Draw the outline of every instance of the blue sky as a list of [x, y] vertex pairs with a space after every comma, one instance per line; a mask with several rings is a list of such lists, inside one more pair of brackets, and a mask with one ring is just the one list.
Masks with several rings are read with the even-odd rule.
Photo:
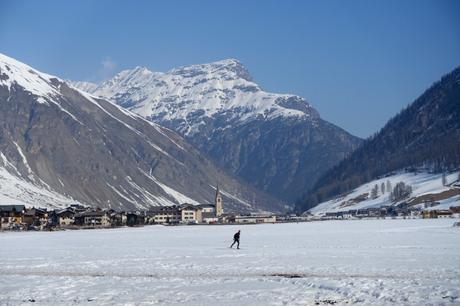
[[388, 119], [413, 100], [442, 75], [460, 65], [460, 1], [425, 0], [409, 1], [187, 1], [88, 1], [10, 1], [0, 0], [0, 52], [23, 61], [40, 70], [65, 78], [77, 80], [102, 80], [123, 69], [141, 65], [157, 71], [166, 71], [176, 66], [214, 61], [226, 58], [237, 58], [249, 69], [255, 81], [268, 91], [297, 94], [306, 98], [320, 113], [322, 117], [361, 137], [367, 137], [382, 127]]

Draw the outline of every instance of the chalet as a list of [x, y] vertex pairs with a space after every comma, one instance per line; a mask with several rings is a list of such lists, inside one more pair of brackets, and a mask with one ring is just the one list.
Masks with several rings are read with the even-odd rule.
[[436, 214], [435, 210], [424, 210], [422, 213], [423, 218], [437, 218], [437, 214]]
[[74, 224], [77, 225], [83, 226], [98, 227], [108, 227], [111, 225], [109, 215], [105, 212], [95, 210], [97, 211], [89, 211], [78, 213], [76, 214], [74, 218], [75, 218]]
[[436, 211], [437, 215], [437, 218], [452, 218], [453, 216], [453, 215], [452, 211], [448, 210], [438, 210]]
[[451, 218], [453, 214], [452, 211], [448, 210], [426, 210], [424, 211], [423, 212], [423, 218]]
[[28, 227], [32, 227], [37, 228], [42, 230], [48, 226], [48, 213], [46, 209], [38, 208], [30, 208], [32, 209], [27, 209], [24, 213], [23, 221], [27, 226]]
[[23, 205], [0, 205], [0, 229], [7, 229], [19, 227], [21, 226], [24, 220], [23, 219], [25, 210], [25, 206]]
[[57, 224], [61, 227], [66, 227], [74, 225], [75, 221], [75, 217], [76, 213], [73, 209], [69, 208], [67, 208], [56, 212], [57, 218]]
[[118, 227], [119, 226], [123, 226], [127, 225], [127, 214], [124, 212], [119, 212], [112, 210], [111, 210], [108, 212], [110, 220], [112, 226]]

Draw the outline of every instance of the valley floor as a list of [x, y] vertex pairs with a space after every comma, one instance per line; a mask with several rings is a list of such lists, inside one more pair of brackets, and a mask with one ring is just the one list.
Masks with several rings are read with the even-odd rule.
[[[247, 226], [198, 226], [176, 227], [152, 226], [136, 228], [50, 232], [0, 232], [0, 305], [150, 305], [154, 304], [173, 305], [318, 305], [336, 304], [421, 305], [460, 305], [460, 227], [451, 226], [459, 219], [417, 219], [413, 220], [365, 220], [316, 222], [293, 224], [271, 224]], [[229, 249], [232, 236], [237, 229], [241, 229], [241, 250]]]

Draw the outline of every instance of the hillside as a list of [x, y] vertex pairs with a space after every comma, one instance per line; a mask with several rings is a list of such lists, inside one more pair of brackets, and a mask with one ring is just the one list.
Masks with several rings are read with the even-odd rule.
[[451, 171], [460, 167], [460, 68], [457, 68], [432, 86], [416, 100], [392, 119], [376, 134], [368, 139], [354, 152], [344, 160], [321, 177], [305, 198], [297, 203], [297, 211], [304, 211], [311, 208], [320, 203], [349, 191], [380, 176], [405, 169], [429, 169], [434, 172]]
[[[320, 215], [329, 212], [334, 212], [373, 208], [396, 205], [400, 203], [405, 202], [411, 205], [418, 205], [423, 203], [432, 201], [438, 204], [426, 209], [448, 209], [452, 206], [460, 206], [460, 173], [454, 172], [445, 176], [446, 183], [443, 185], [442, 174], [437, 174], [425, 172], [401, 172], [374, 180], [362, 185], [348, 193], [325, 202], [321, 203], [308, 211], [313, 214]], [[393, 188], [399, 181], [411, 187], [412, 191], [411, 195], [407, 198], [396, 201], [392, 201], [388, 187]], [[376, 185], [378, 187], [374, 197], [371, 193]]]

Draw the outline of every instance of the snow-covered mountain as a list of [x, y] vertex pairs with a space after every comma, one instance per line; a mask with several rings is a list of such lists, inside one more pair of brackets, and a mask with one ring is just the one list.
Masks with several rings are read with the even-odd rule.
[[175, 132], [151, 122], [112, 103], [79, 90], [56, 77], [42, 73], [16, 60], [0, 54], [0, 201], [10, 203], [22, 203], [38, 206], [60, 206], [75, 202], [107, 208], [126, 209], [147, 209], [151, 206], [190, 203], [210, 203], [213, 199], [216, 182], [220, 184], [227, 209], [252, 210], [254, 203], [259, 209], [282, 210], [282, 203], [253, 188], [244, 185], [218, 168]]
[[143, 67], [137, 67], [132, 70], [125, 70], [119, 73], [113, 78], [99, 85], [86, 82], [73, 82], [74, 86], [90, 93], [116, 101], [120, 105], [154, 121], [174, 123], [175, 128], [183, 134], [192, 136], [206, 129], [205, 125], [210, 118], [217, 117], [225, 117], [227, 123], [240, 123], [259, 118], [271, 119], [278, 117], [295, 117], [315, 120], [320, 116], [303, 98], [293, 95], [269, 93], [262, 90], [256, 83], [252, 82], [251, 77], [243, 65], [235, 59], [229, 59], [207, 64], [186, 66], [172, 70], [166, 73], [153, 72]]
[[[402, 202], [406, 202], [415, 206], [428, 201], [432, 201], [437, 204], [426, 209], [448, 209], [452, 206], [460, 206], [460, 172], [454, 172], [445, 176], [445, 181], [443, 184], [442, 174], [435, 174], [421, 171], [423, 172], [401, 172], [371, 181], [362, 185], [348, 193], [320, 204], [310, 210], [311, 213], [321, 215], [330, 212], [336, 212], [396, 205]], [[399, 201], [392, 201], [390, 198], [390, 189], [400, 182], [411, 187], [412, 192], [409, 197]], [[372, 189], [376, 189], [376, 194], [372, 196]]]
[[98, 96], [108, 99], [150, 120], [179, 132], [221, 165], [248, 181], [282, 199], [294, 200], [310, 186], [320, 174], [340, 160], [360, 144], [360, 140], [337, 127], [321, 119], [317, 111], [303, 98], [295, 95], [271, 93], [265, 91], [253, 81], [249, 73], [241, 63], [233, 58], [206, 64], [194, 65], [177, 68], [164, 73], [151, 71], [143, 67], [122, 71], [111, 79], [98, 85], [78, 82], [73, 82], [74, 86]]

